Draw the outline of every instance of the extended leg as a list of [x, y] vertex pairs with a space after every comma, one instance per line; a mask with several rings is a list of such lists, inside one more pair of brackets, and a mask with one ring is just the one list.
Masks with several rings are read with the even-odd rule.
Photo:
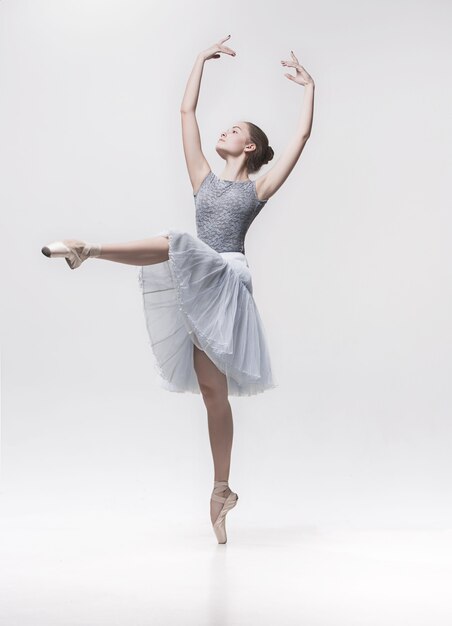
[[41, 252], [48, 257], [63, 257], [71, 269], [77, 269], [87, 258], [97, 258], [131, 265], [142, 266], [163, 262], [169, 260], [169, 243], [167, 235], [158, 235], [150, 238], [120, 243], [93, 244], [77, 239], [66, 239], [53, 242], [41, 248]]
[[101, 252], [96, 258], [122, 263], [140, 266], [150, 265], [168, 260], [168, 249], [169, 245], [167, 236], [158, 236], [150, 238], [130, 241], [123, 243], [117, 243], [101, 244]]

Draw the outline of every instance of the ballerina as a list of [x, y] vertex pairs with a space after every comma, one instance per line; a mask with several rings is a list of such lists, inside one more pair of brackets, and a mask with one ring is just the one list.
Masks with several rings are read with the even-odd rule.
[[285, 181], [296, 164], [311, 132], [315, 83], [291, 50], [291, 59], [280, 61], [283, 66], [295, 69], [296, 75], [284, 74], [288, 79], [306, 88], [299, 123], [288, 146], [271, 169], [255, 180], [249, 179], [274, 157], [274, 152], [264, 131], [250, 121], [237, 121], [220, 134], [215, 150], [226, 163], [220, 177], [213, 172], [202, 151], [196, 109], [204, 63], [225, 54], [235, 57], [237, 52], [226, 46], [229, 35], [198, 54], [187, 84], [180, 110], [184, 152], [195, 203], [197, 236], [171, 228], [144, 239], [118, 243], [91, 243], [78, 239], [63, 239], [44, 246], [41, 253], [50, 258], [64, 258], [71, 269], [77, 269], [88, 257], [139, 266], [138, 276], [149, 340], [162, 387], [169, 391], [201, 394], [207, 411], [209, 435], [214, 465], [214, 486], [210, 501], [210, 514], [213, 529], [219, 543], [227, 543], [225, 521], [227, 512], [236, 506], [238, 495], [229, 488], [229, 479], [233, 434], [233, 418], [228, 396], [254, 395], [277, 386], [272, 369], [265, 331], [253, 294], [252, 277], [245, 251], [245, 236], [252, 222]]

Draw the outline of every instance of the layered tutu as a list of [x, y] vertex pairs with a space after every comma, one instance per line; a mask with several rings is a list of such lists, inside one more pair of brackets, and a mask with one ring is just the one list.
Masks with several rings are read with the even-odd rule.
[[172, 229], [168, 229], [155, 234], [168, 236], [169, 242], [169, 261], [139, 267], [139, 282], [142, 293], [144, 311], [149, 340], [155, 359], [155, 365], [160, 378], [160, 386], [170, 391], [201, 393], [193, 363], [193, 344], [205, 352], [220, 371], [226, 375], [229, 395], [238, 396], [251, 396], [277, 386], [272, 370], [265, 332], [253, 295], [252, 278], [245, 255], [240, 252], [218, 252], [198, 238], [188, 233]]

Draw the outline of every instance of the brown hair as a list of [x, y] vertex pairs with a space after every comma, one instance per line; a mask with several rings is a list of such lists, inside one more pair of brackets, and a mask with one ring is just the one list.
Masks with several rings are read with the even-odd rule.
[[247, 161], [246, 161], [248, 173], [256, 173], [261, 167], [269, 162], [274, 157], [274, 152], [269, 143], [268, 137], [261, 128], [250, 122], [246, 122], [248, 129], [250, 138], [250, 142], [254, 143], [257, 146], [255, 150], [247, 153]]

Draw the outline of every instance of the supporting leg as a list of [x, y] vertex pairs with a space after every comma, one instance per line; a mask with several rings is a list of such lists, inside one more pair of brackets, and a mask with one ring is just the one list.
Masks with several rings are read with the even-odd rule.
[[[199, 349], [194, 344], [194, 365], [204, 402], [207, 410], [209, 435], [214, 465], [214, 481], [228, 481], [229, 477], [233, 436], [233, 422], [231, 406], [228, 399], [227, 378], [215, 365], [209, 358], [205, 352]], [[213, 524], [222, 508], [222, 504], [211, 500], [211, 519]], [[220, 495], [226, 497], [230, 494], [231, 490], [227, 487]]]

